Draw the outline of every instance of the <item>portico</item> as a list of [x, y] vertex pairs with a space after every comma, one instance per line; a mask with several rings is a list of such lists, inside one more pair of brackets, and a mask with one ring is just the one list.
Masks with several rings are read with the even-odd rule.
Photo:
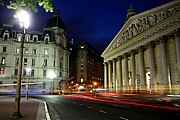
[[107, 90], [115, 92], [129, 92], [133, 93], [140, 89], [140, 92], [145, 93], [145, 92], [162, 93], [173, 93], [178, 94], [180, 82], [178, 82], [180, 79], [180, 36], [179, 32], [180, 20], [180, 2], [177, 0], [173, 1], [163, 5], [136, 15], [130, 17], [109, 45], [102, 54], [102, 56], [104, 59], [104, 86]]

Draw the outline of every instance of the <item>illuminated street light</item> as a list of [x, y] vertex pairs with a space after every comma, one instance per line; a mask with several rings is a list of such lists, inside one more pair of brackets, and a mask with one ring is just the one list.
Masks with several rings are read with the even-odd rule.
[[17, 17], [19, 20], [22, 31], [22, 37], [20, 49], [20, 56], [19, 61], [18, 72], [18, 76], [16, 90], [15, 104], [13, 113], [11, 114], [10, 118], [20, 118], [22, 117], [20, 111], [20, 96], [21, 86], [22, 72], [22, 68], [23, 52], [24, 45], [25, 33], [25, 29], [27, 29], [29, 25], [30, 21], [29, 20], [29, 16], [27, 12], [23, 10], [19, 11], [17, 11]]
[[48, 78], [50, 78], [52, 80], [53, 84], [52, 92], [54, 92], [54, 79], [56, 76], [54, 72], [52, 71], [51, 70], [48, 74]]
[[29, 66], [27, 69], [26, 67], [26, 70], [28, 74], [28, 78], [26, 91], [26, 99], [28, 99], [28, 94], [29, 86], [29, 82], [31, 69]]

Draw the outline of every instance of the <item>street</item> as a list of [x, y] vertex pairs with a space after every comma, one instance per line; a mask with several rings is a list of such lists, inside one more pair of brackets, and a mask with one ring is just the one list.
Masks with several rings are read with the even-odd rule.
[[[46, 101], [50, 108], [49, 111], [52, 119], [57, 118], [61, 120], [155, 120], [153, 119], [160, 120], [173, 120], [178, 119], [179, 115], [174, 114], [168, 111], [161, 111], [161, 109], [156, 110], [144, 107], [143, 107], [139, 109], [134, 108], [132, 109], [133, 106], [124, 105], [120, 105], [109, 103], [105, 103], [91, 100], [87, 100], [84, 96], [83, 99], [81, 99], [77, 98], [72, 95], [58, 96], [60, 95], [46, 95], [48, 96], [43, 96], [37, 97], [35, 98], [40, 99]], [[52, 106], [54, 110], [51, 109]], [[56, 112], [53, 111], [55, 110]]]

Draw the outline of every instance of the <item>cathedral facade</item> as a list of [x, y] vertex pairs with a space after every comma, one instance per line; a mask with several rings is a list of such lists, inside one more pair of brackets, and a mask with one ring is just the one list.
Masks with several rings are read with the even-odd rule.
[[180, 1], [176, 0], [168, 3], [138, 14], [135, 14], [135, 10], [131, 7], [128, 11], [126, 22], [102, 54], [102, 56], [104, 59], [104, 86], [108, 91], [129, 92], [134, 93], [139, 92], [146, 93], [144, 92], [161, 93], [170, 93], [179, 94], [180, 90], [180, 36], [179, 32], [180, 24]]
[[[30, 91], [34, 91], [38, 90], [40, 92], [52, 92], [57, 89], [61, 89], [64, 90], [66, 81], [69, 79], [69, 51], [67, 45], [66, 29], [57, 9], [51, 18], [47, 22], [46, 26], [43, 30], [43, 32], [29, 31], [28, 30], [25, 34], [24, 48], [22, 68], [22, 92], [26, 87], [28, 81]], [[0, 68], [0, 87], [9, 87], [6, 85], [12, 85], [14, 89], [17, 83], [18, 67], [20, 55], [20, 46], [22, 38], [22, 34], [20, 30], [14, 28], [14, 26], [12, 25], [3, 24], [2, 28], [0, 28], [0, 61], [1, 59]], [[30, 71], [27, 71], [27, 68], [30, 68]]]

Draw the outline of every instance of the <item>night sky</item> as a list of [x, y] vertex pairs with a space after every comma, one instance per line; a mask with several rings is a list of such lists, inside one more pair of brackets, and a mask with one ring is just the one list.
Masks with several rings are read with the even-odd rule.
[[[90, 43], [91, 45], [101, 53], [102, 53], [118, 32], [124, 24], [125, 23], [125, 19], [128, 8], [129, 8], [131, 4], [135, 10], [136, 9], [137, 13], [140, 13], [150, 9], [166, 3], [171, 1], [173, 0], [54, 0], [53, 5], [54, 9], [58, 8], [59, 11], [62, 19], [65, 22], [68, 38], [73, 38], [76, 44], [79, 40], [83, 39]], [[46, 13], [44, 9], [40, 8], [39, 8], [37, 13], [30, 11], [31, 21], [30, 27], [29, 30], [42, 31], [45, 26], [47, 21], [53, 14], [54, 13]], [[13, 18], [14, 10], [12, 10], [6, 9], [6, 6], [0, 6], [0, 22], [4, 24], [16, 24], [19, 22]]]

